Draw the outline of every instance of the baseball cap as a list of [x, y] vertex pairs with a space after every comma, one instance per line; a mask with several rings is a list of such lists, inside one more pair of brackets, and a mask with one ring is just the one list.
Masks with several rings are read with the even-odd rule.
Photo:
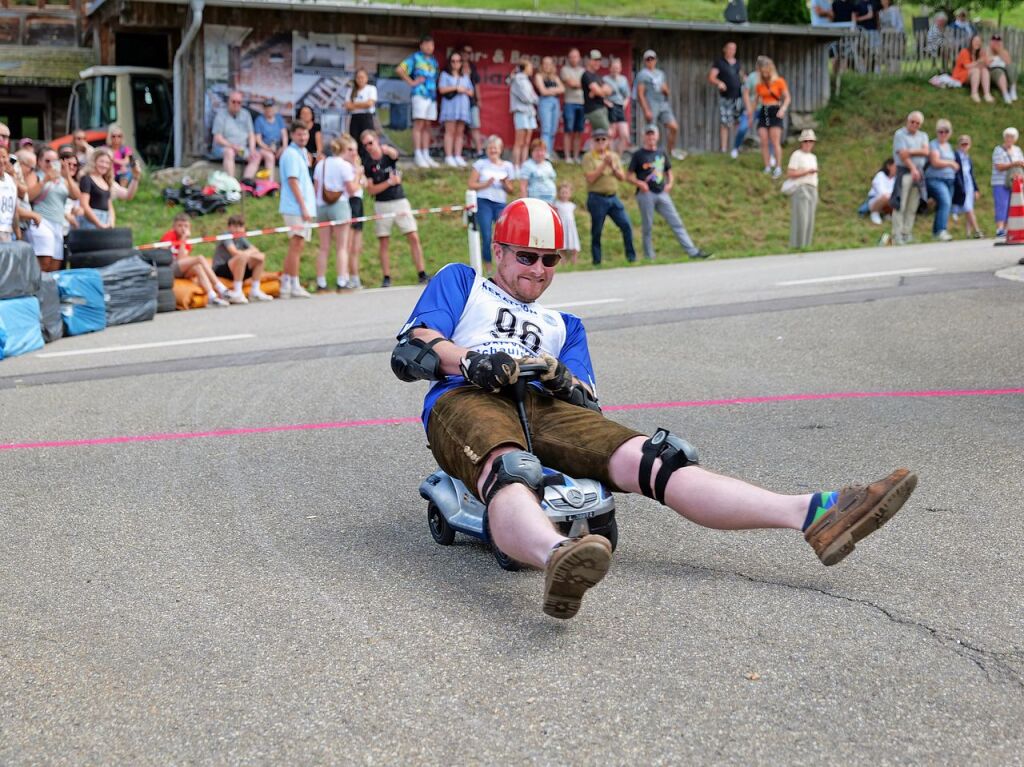
[[646, 136], [646, 134], [659, 133], [659, 128], [655, 125], [652, 124], [647, 126], [644, 132]]
[[609, 136], [607, 129], [599, 128], [592, 131], [591, 136], [593, 138], [605, 137], [605, 138]]
[[275, 106], [276, 102], [274, 98], [267, 98], [263, 100], [262, 104], [264, 107], [268, 107]]
[[603, 57], [600, 51], [596, 49], [592, 49], [589, 54], [589, 58], [592, 60], [599, 60]]
[[651, 49], [649, 49], [644, 52], [642, 57], [644, 60], [652, 58], [657, 59], [657, 55], [655, 51]]

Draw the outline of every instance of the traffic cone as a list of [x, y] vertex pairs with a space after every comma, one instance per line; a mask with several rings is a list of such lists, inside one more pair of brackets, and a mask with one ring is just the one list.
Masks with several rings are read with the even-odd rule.
[[1024, 177], [1018, 175], [1013, 180], [1007, 223], [1007, 234], [1004, 242], [995, 244], [1000, 245], [1024, 245]]

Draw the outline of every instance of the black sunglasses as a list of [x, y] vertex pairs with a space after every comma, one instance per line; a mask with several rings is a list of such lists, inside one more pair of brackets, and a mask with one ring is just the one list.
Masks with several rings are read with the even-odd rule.
[[[557, 253], [548, 253], [543, 255], [526, 251], [514, 251], [514, 255], [518, 263], [525, 266], [533, 266], [540, 259], [544, 267], [551, 268], [556, 266], [561, 261], [561, 255]], [[509, 246], [502, 246], [507, 248]]]

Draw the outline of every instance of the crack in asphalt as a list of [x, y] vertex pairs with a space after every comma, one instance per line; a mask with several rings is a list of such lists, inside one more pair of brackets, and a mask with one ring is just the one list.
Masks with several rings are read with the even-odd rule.
[[1024, 648], [1013, 648], [1007, 651], [996, 651], [977, 646], [949, 632], [941, 630], [921, 621], [898, 615], [888, 608], [863, 598], [852, 597], [817, 587], [801, 585], [758, 577], [737, 571], [720, 570], [715, 568], [692, 565], [688, 565], [689, 569], [722, 575], [738, 577], [752, 583], [815, 593], [834, 599], [870, 608], [882, 615], [892, 623], [917, 629], [927, 634], [958, 656], [970, 662], [984, 674], [987, 681], [993, 684], [1003, 680], [1024, 693], [1024, 668], [1018, 669], [1008, 661], [1015, 661], [1024, 666]]

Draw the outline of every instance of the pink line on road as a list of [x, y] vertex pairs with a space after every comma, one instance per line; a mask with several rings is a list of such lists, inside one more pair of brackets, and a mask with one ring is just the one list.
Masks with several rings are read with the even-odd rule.
[[[328, 430], [387, 425], [419, 424], [421, 419], [414, 417], [403, 417], [245, 428], [225, 429], [197, 432], [132, 435], [76, 440], [61, 440], [0, 444], [0, 451], [79, 447], [253, 435], [273, 433]], [[906, 391], [815, 393], [732, 398], [711, 400], [642, 403], [608, 406], [604, 411], [619, 411], [700, 407], [804, 401], [882, 398], [922, 398], [1024, 395], [1024, 388], [1002, 389]]]

